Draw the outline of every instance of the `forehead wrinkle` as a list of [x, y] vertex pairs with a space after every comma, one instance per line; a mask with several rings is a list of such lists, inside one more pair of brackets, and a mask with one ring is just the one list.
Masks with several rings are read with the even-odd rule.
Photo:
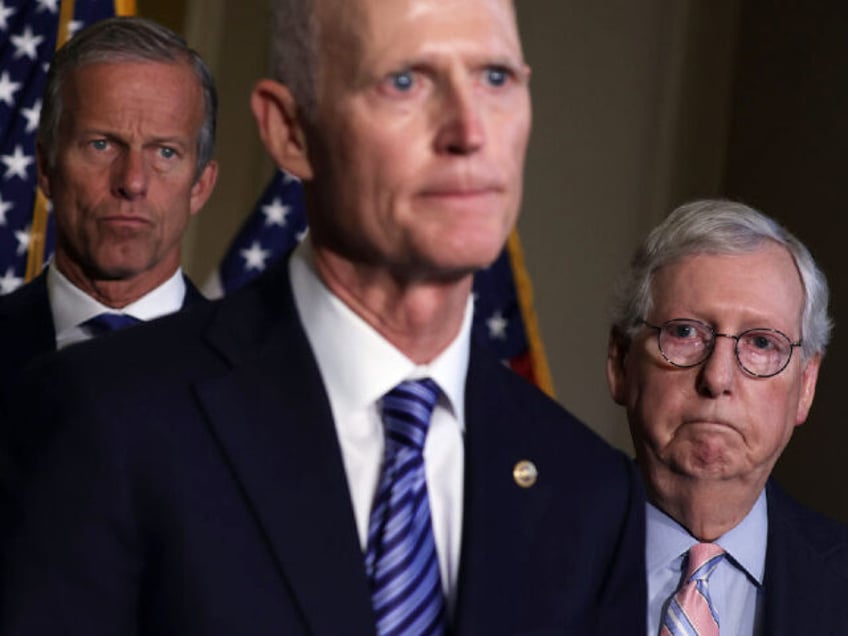
[[[433, 22], [426, 23], [418, 38], [413, 32], [411, 42], [408, 28], [386, 33], [384, 21], [380, 20], [380, 4], [378, 0], [319, 0], [317, 10], [321, 25], [321, 38], [320, 49], [324, 52], [337, 52], [342, 53], [332, 62], [357, 62], [364, 66], [370, 66], [397, 47], [409, 62], [413, 63], [419, 58], [435, 57], [445, 51], [451, 55], [477, 56], [480, 62], [503, 62], [511, 65], [525, 63], [512, 3], [507, 0], [481, 0], [485, 3], [507, 4], [508, 10], [503, 12], [492, 6], [476, 17], [480, 25], [478, 36], [469, 41], [464, 24], [454, 38], [449, 31], [454, 24], [450, 4], [464, 5], [467, 0], [404, 0], [406, 8], [396, 12], [396, 18], [406, 26], [420, 18], [433, 17]], [[435, 26], [438, 30], [435, 40], [429, 38], [428, 31]], [[396, 0], [387, 0], [397, 10]], [[492, 22], [498, 23], [500, 28], [491, 28]], [[415, 48], [407, 54], [408, 47]]]
[[[726, 331], [727, 316], [733, 316], [733, 324], [740, 330], [758, 327], [777, 328], [794, 338], [800, 328], [804, 305], [804, 288], [791, 254], [783, 246], [770, 245], [750, 252], [734, 253], [696, 253], [673, 261], [657, 268], [652, 279], [649, 310], [656, 308], [676, 314], [667, 318], [696, 318], [712, 325], [719, 331]], [[727, 279], [727, 285], [718, 295], [715, 280], [707, 281], [705, 292], [699, 287], [682, 287], [681, 275], [689, 282], [698, 281], [710, 270], [714, 275], [719, 264], [718, 280]], [[748, 269], [742, 268], [740, 262], [756, 259]], [[798, 305], [795, 309], [789, 307], [788, 302]], [[774, 292], [776, 286], [780, 288], [777, 297]]]

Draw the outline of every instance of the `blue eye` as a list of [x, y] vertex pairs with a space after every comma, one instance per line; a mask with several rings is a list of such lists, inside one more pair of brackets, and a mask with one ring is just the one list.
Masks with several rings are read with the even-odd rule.
[[414, 81], [413, 75], [411, 71], [403, 71], [401, 72], [391, 74], [390, 78], [391, 86], [396, 90], [402, 92], [407, 92], [413, 87]]
[[160, 155], [166, 159], [170, 159], [176, 156], [176, 152], [173, 148], [167, 147], [160, 147]]
[[485, 70], [485, 80], [489, 85], [498, 87], [505, 85], [508, 81], [511, 73], [506, 69], [502, 67], [490, 67]]
[[90, 142], [91, 147], [98, 151], [102, 151], [107, 149], [108, 145], [108, 141], [103, 139], [98, 139]]

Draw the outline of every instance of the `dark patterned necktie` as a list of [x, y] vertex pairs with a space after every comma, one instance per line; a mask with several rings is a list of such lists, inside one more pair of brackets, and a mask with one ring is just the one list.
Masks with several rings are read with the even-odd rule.
[[143, 322], [139, 319], [129, 315], [124, 314], [107, 312], [103, 313], [83, 322], [80, 326], [87, 328], [92, 336], [96, 337], [106, 333], [119, 330]]
[[661, 636], [719, 636], [719, 621], [709, 593], [709, 578], [725, 554], [721, 547], [712, 543], [700, 543], [692, 546], [689, 551], [686, 575], [682, 584], [670, 601], [661, 630]]
[[445, 605], [431, 520], [425, 475], [423, 450], [432, 411], [439, 395], [438, 385], [429, 379], [401, 383], [384, 396], [382, 403], [386, 442], [383, 468], [371, 514], [365, 560], [379, 636], [418, 636], [445, 634]]

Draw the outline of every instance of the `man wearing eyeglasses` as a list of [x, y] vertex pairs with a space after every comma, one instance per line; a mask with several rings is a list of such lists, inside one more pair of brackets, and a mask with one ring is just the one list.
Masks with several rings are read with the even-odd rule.
[[769, 475], [797, 425], [804, 423], [812, 403], [819, 367], [830, 334], [827, 282], [805, 246], [774, 221], [749, 207], [726, 201], [699, 201], [678, 208], [650, 234], [634, 256], [617, 297], [606, 372], [613, 399], [626, 408], [638, 463], [648, 491], [646, 560], [648, 587], [648, 635], [720, 634], [848, 634], [848, 529], [799, 505], [779, 489]]

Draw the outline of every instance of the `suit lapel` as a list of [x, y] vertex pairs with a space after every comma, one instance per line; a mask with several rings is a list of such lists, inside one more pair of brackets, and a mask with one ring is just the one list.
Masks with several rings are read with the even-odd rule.
[[508, 399], [511, 393], [503, 384], [500, 365], [473, 347], [466, 389], [466, 437], [463, 533], [457, 602], [454, 618], [457, 633], [485, 634], [492, 633], [513, 633], [515, 620], [516, 591], [532, 587], [525, 575], [530, 540], [541, 518], [550, 494], [541, 481], [528, 489], [518, 487], [513, 476], [513, 468], [519, 460], [534, 460], [533, 452], [515, 424], [521, 417], [514, 403]]
[[[252, 508], [283, 575], [314, 634], [373, 634], [373, 614], [342, 459], [328, 401], [314, 358], [297, 318], [286, 276], [258, 305], [247, 297], [245, 302], [227, 305], [209, 337], [217, 348], [233, 357], [233, 368], [227, 375], [199, 383], [196, 391], [214, 431]], [[233, 333], [243, 337], [241, 344], [253, 342], [249, 347], [235, 346]], [[268, 314], [267, 324], [258, 325], [251, 318]], [[254, 354], [243, 354], [253, 346]]]

